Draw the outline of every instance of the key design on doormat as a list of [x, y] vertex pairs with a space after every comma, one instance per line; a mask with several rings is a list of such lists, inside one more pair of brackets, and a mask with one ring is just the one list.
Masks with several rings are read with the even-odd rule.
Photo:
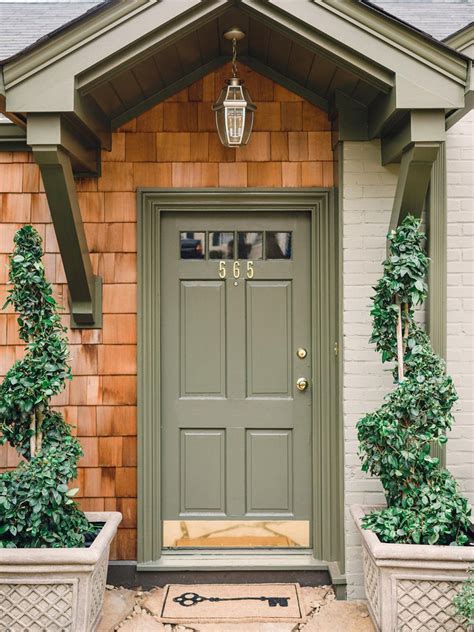
[[237, 597], [231, 598], [209, 597], [202, 596], [193, 592], [186, 592], [174, 598], [172, 600], [184, 607], [190, 607], [206, 601], [212, 602], [233, 601], [253, 600], [260, 601], [267, 601], [270, 608], [271, 607], [288, 607], [288, 602], [291, 597]]

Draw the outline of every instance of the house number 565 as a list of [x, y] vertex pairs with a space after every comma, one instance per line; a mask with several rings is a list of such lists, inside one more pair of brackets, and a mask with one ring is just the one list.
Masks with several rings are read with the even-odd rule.
[[[239, 261], [234, 261], [232, 265], [232, 275], [235, 279], [240, 278], [241, 274], [241, 265]], [[227, 274], [227, 262], [222, 260], [219, 263], [218, 276], [222, 279], [226, 278]], [[254, 277], [254, 265], [253, 261], [247, 261], [246, 268], [246, 277], [250, 279]]]

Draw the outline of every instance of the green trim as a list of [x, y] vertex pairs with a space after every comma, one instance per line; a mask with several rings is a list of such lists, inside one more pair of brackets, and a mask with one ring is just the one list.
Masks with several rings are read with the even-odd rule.
[[14, 124], [9, 122], [0, 122], [0, 152], [7, 151], [9, 152], [14, 151], [31, 151], [31, 148], [26, 143], [26, 137], [25, 130]]
[[338, 255], [339, 234], [333, 196], [328, 189], [228, 189], [224, 191], [214, 189], [180, 190], [140, 189], [137, 195], [138, 215], [138, 456], [138, 560], [140, 569], [156, 570], [162, 557], [161, 532], [160, 391], [160, 214], [165, 210], [220, 211], [224, 208], [252, 211], [275, 210], [288, 212], [306, 210], [312, 215], [312, 276], [314, 280], [312, 301], [314, 366], [313, 377], [313, 553], [314, 559], [343, 562], [343, 531], [344, 517], [342, 509], [343, 461], [343, 430], [339, 404], [338, 381], [340, 358], [334, 355], [334, 339], [339, 329], [339, 293], [334, 287], [338, 277]]
[[181, 78], [177, 81], [161, 90], [156, 92], [145, 99], [138, 104], [128, 109], [124, 112], [111, 120], [112, 129], [116, 129], [128, 121], [138, 116], [154, 106], [177, 93], [223, 65], [229, 61], [228, 57], [221, 56], [215, 58], [206, 64]]
[[[433, 165], [428, 200], [427, 227], [428, 239], [428, 252], [431, 260], [428, 279], [429, 285], [427, 308], [427, 327], [434, 351], [443, 358], [446, 358], [447, 342], [447, 198], [446, 175], [446, 156], [445, 143], [441, 143], [438, 155]], [[443, 466], [445, 465], [446, 452], [445, 448], [435, 444], [432, 449], [433, 455], [441, 459]]]
[[[379, 39], [387, 39], [391, 42], [393, 47], [431, 67], [436, 66], [447, 75], [465, 81], [467, 70], [465, 60], [440, 42], [428, 35], [408, 25], [402, 23], [394, 17], [383, 14], [375, 7], [369, 7], [361, 3], [353, 2], [340, 2], [340, 0], [311, 0], [315, 3], [330, 5], [335, 13], [343, 12], [348, 20], [356, 20], [360, 27], [374, 35]], [[372, 59], [378, 59], [374, 50]]]
[[69, 289], [71, 309], [71, 328], [99, 328], [101, 324], [101, 279], [93, 276], [91, 263], [77, 197], [70, 156], [60, 146], [52, 145], [33, 146], [34, 159], [39, 166], [64, 267]]
[[470, 46], [474, 44], [474, 24], [472, 21], [471, 23], [459, 30], [449, 36], [443, 40], [445, 44], [459, 52], [461, 52]]

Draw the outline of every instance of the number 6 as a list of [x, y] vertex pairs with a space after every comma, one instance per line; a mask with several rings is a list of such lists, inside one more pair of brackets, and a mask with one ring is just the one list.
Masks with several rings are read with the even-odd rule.
[[240, 263], [239, 261], [235, 261], [233, 265], [233, 274], [234, 278], [239, 278], [240, 276]]

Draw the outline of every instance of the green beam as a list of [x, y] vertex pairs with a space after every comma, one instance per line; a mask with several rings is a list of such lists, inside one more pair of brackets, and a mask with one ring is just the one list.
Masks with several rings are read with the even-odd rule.
[[75, 173], [79, 171], [82, 175], [97, 176], [100, 170], [100, 156], [98, 150], [98, 146], [93, 144], [88, 138], [66, 120], [62, 115], [55, 113], [33, 113], [28, 115], [27, 128], [27, 143], [31, 146], [54, 145], [63, 148], [71, 158]]
[[71, 160], [69, 156], [63, 148], [57, 145], [32, 145], [35, 161], [39, 165], [67, 280], [70, 294], [71, 318], [71, 328], [100, 328], [102, 324], [101, 297], [101, 278], [93, 275], [81, 214], [77, 198]]
[[385, 165], [399, 161], [403, 153], [414, 143], [428, 143], [445, 141], [445, 116], [443, 110], [412, 110], [405, 118], [402, 124], [398, 125], [396, 130], [382, 137], [382, 164]]

